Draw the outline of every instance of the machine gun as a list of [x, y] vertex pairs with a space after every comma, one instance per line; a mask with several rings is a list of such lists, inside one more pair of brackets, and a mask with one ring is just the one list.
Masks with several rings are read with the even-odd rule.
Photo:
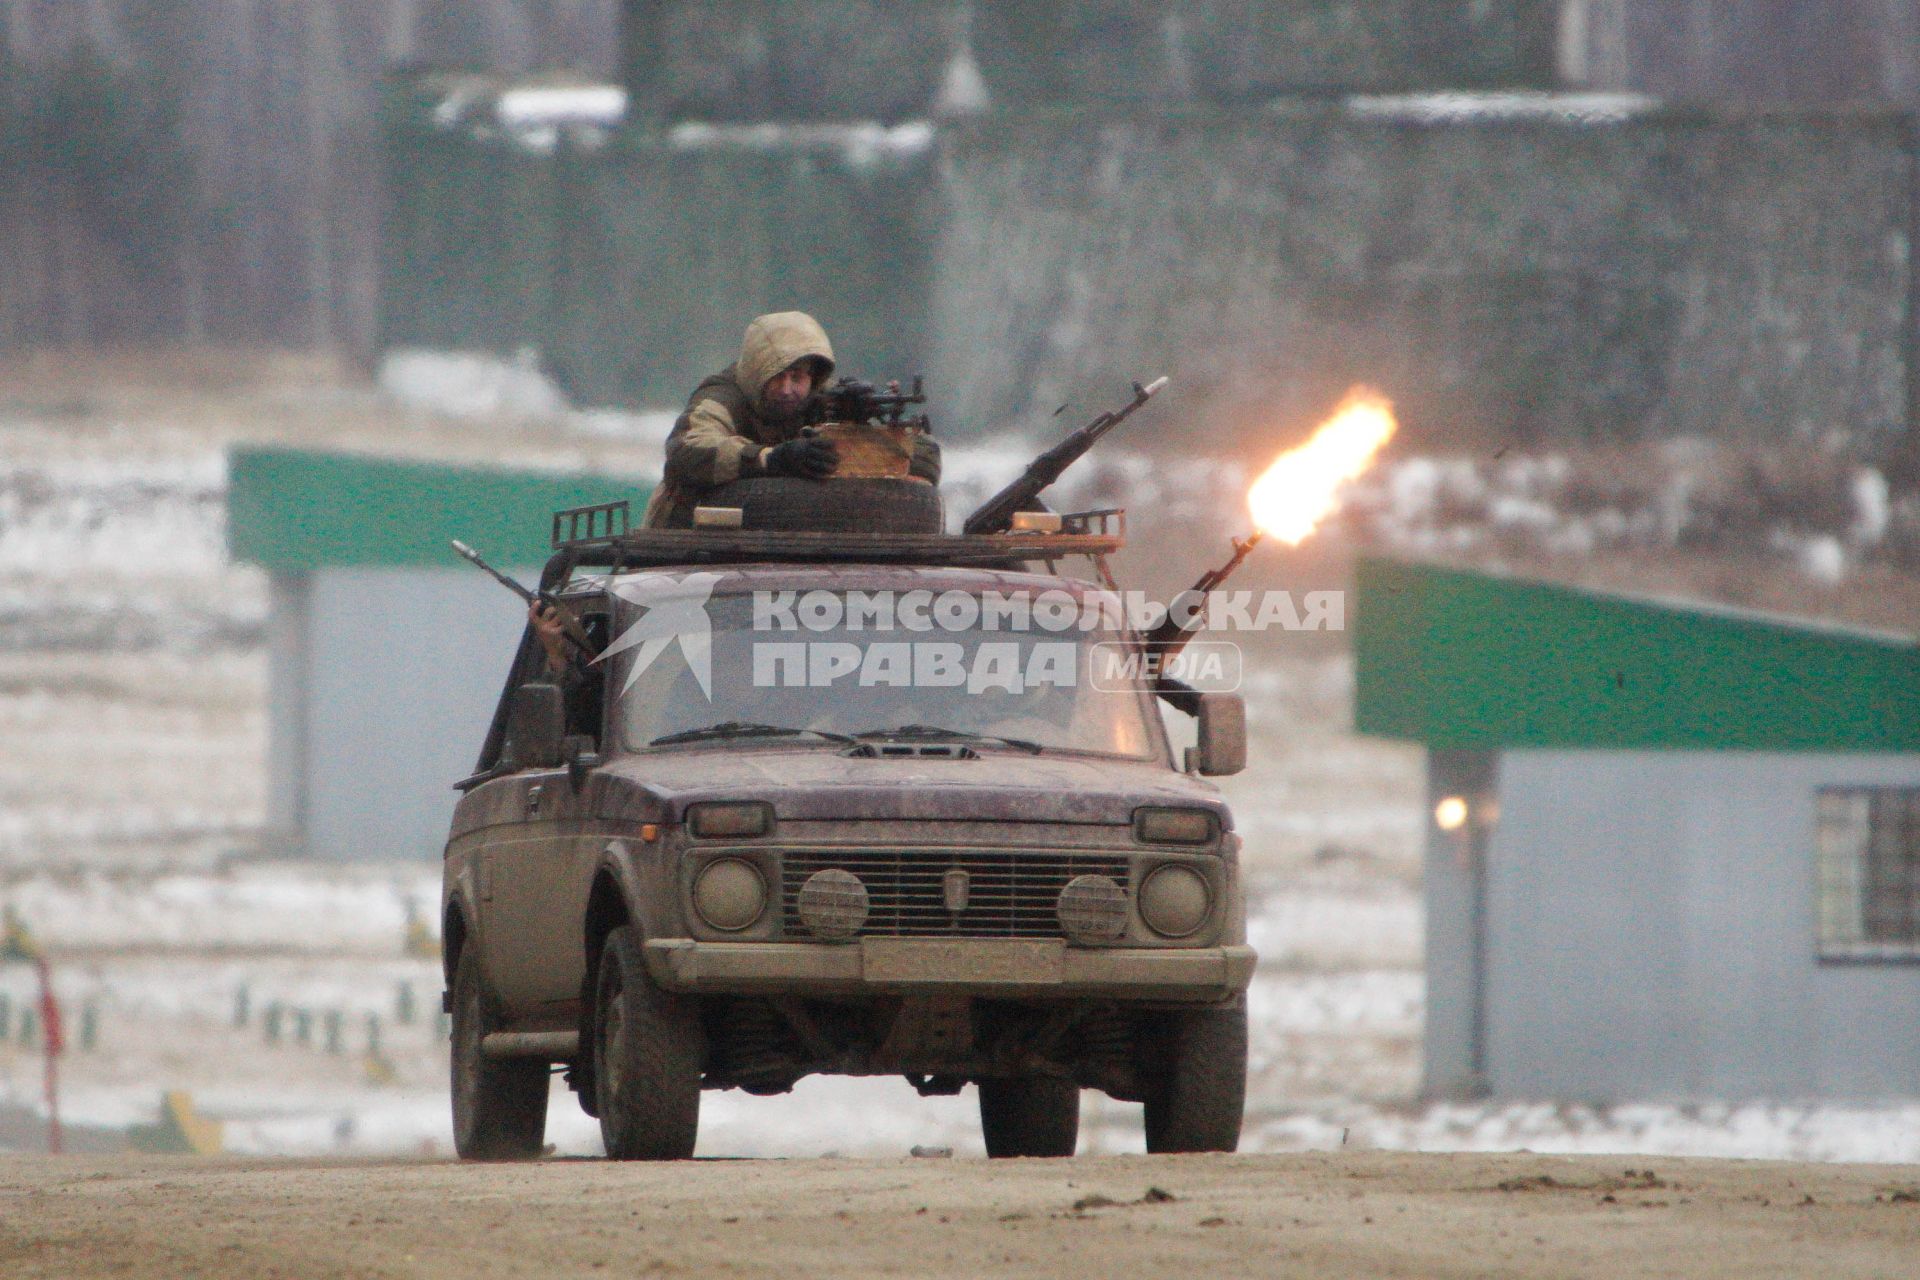
[[815, 397], [806, 415], [806, 425], [819, 425], [827, 423], [879, 424], [889, 426], [906, 426], [925, 432], [930, 430], [930, 420], [925, 414], [913, 418], [907, 415], [908, 408], [926, 403], [923, 376], [915, 375], [910, 392], [900, 392], [898, 382], [891, 382], [885, 391], [871, 383], [845, 376]]
[[1122, 408], [1101, 415], [1092, 422], [1080, 428], [1034, 460], [1022, 475], [970, 515], [963, 525], [963, 533], [970, 535], [999, 533], [1010, 529], [1015, 512], [1030, 509], [1042, 492], [1054, 483], [1067, 468], [1094, 446], [1107, 432], [1116, 427], [1168, 384], [1169, 379], [1164, 376], [1145, 386], [1134, 383], [1134, 398]]
[[599, 647], [590, 637], [581, 621], [571, 608], [548, 592], [529, 589], [492, 566], [474, 549], [460, 540], [451, 540], [451, 546], [456, 553], [489, 575], [529, 604], [537, 602], [554, 610], [567, 636], [589, 657], [598, 657]]

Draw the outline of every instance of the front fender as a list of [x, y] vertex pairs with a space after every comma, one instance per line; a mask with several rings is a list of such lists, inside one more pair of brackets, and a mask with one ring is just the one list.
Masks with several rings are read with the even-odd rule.
[[472, 861], [468, 859], [464, 866], [444, 877], [441, 908], [443, 976], [448, 990], [452, 989], [454, 972], [460, 953], [468, 946], [473, 945], [482, 926], [479, 910], [479, 893]]

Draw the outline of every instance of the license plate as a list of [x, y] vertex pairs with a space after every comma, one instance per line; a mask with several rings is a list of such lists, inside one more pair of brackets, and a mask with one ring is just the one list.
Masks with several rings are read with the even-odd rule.
[[918, 983], [1057, 984], [1062, 981], [1064, 943], [1053, 940], [941, 940], [899, 938], [867, 938], [862, 940], [863, 976], [869, 982]]

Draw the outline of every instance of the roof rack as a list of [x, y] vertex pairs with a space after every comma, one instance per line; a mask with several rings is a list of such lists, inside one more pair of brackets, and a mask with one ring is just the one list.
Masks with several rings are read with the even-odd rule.
[[624, 501], [555, 513], [553, 547], [573, 566], [619, 570], [677, 565], [764, 562], [881, 563], [938, 566], [1003, 566], [1013, 562], [1060, 559], [1071, 556], [1101, 557], [1119, 551], [1125, 542], [1125, 511], [1110, 509], [1061, 515], [1059, 532], [980, 534], [781, 531], [737, 529], [629, 529]]
[[[552, 521], [551, 544], [553, 549], [560, 550], [575, 545], [589, 545], [628, 535], [630, 528], [630, 504], [625, 500], [567, 509], [555, 513]], [[567, 533], [561, 533], [564, 524]]]

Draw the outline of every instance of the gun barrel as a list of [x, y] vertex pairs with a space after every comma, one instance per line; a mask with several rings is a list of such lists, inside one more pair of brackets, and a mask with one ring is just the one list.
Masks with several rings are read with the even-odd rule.
[[494, 568], [472, 547], [455, 538], [450, 544], [456, 553], [488, 574], [501, 584], [514, 592], [527, 602], [532, 603], [537, 597], [537, 593], [527, 588], [509, 576]]
[[1032, 462], [1023, 474], [970, 515], [963, 525], [963, 532], [970, 534], [989, 534], [1003, 531], [1009, 527], [1014, 514], [1031, 503], [1108, 432], [1127, 418], [1167, 385], [1171, 379], [1163, 375], [1146, 386], [1134, 383], [1134, 398], [1120, 409], [1105, 413], [1052, 446]]
[[1257, 530], [1247, 538], [1233, 540], [1234, 554], [1225, 564], [1202, 575], [1193, 586], [1178, 595], [1169, 605], [1168, 615], [1143, 639], [1148, 649], [1169, 656], [1180, 651], [1193, 637], [1204, 621], [1205, 598], [1235, 572], [1264, 537], [1264, 531]]
[[543, 591], [533, 591], [492, 566], [475, 549], [459, 540], [450, 540], [452, 548], [456, 553], [488, 574], [529, 604], [540, 602], [553, 608], [569, 638], [585, 652], [591, 655], [597, 654], [597, 649], [577, 615], [565, 604]]

